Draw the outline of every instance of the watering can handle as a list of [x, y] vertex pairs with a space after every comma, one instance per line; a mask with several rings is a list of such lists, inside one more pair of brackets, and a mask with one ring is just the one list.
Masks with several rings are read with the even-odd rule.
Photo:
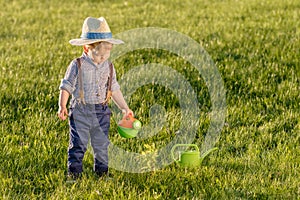
[[171, 150], [171, 155], [173, 160], [177, 162], [178, 161], [175, 157], [174, 154], [174, 150], [178, 147], [193, 147], [197, 150], [195, 151], [199, 151], [199, 149], [197, 145], [195, 144], [177, 144], [173, 146]]
[[123, 115], [122, 121], [123, 120], [129, 120], [133, 119], [133, 117], [131, 113], [127, 114], [129, 115]]

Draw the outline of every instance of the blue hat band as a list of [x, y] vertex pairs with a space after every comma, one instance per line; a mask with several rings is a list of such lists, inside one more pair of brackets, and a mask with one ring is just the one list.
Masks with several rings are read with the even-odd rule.
[[86, 39], [107, 39], [112, 38], [112, 33], [110, 32], [106, 33], [85, 33], [81, 35], [81, 38]]

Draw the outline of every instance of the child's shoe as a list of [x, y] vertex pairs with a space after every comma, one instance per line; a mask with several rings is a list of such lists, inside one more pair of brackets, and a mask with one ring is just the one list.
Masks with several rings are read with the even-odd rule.
[[82, 174], [78, 173], [68, 173], [66, 182], [69, 183], [76, 183], [77, 179], [81, 177], [79, 176]]
[[99, 178], [107, 181], [113, 180], [113, 176], [112, 178], [111, 173], [110, 175], [108, 171], [105, 172], [96, 172], [97, 176], [99, 176]]

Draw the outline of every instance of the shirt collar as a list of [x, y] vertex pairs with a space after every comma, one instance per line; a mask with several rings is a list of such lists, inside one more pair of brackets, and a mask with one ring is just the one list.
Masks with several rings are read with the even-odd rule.
[[107, 60], [103, 62], [104, 63], [98, 64], [96, 65], [91, 59], [85, 52], [83, 52], [82, 57], [91, 64], [97, 68], [98, 68], [105, 66], [103, 65], [109, 61]]

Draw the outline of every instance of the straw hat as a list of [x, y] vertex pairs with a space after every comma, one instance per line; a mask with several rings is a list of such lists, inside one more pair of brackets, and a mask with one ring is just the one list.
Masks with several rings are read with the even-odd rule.
[[85, 19], [85, 20], [82, 27], [82, 33], [80, 37], [80, 38], [70, 40], [69, 43], [73, 45], [80, 46], [87, 45], [85, 44], [90, 44], [102, 41], [105, 41], [114, 44], [120, 44], [125, 43], [121, 40], [112, 38], [112, 34], [108, 25], [104, 17], [97, 18], [89, 17]]

